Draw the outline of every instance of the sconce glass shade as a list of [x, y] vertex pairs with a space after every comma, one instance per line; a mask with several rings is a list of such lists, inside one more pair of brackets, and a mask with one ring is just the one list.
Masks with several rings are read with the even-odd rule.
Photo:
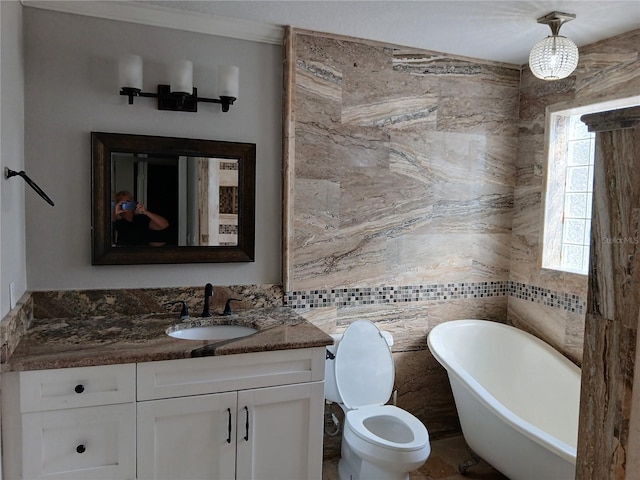
[[578, 63], [579, 56], [577, 47], [574, 42], [564, 36], [552, 35], [547, 37], [535, 44], [530, 53], [529, 64], [531, 72], [538, 78], [545, 80], [556, 80], [568, 77], [575, 69]]
[[143, 78], [143, 62], [141, 56], [129, 54], [122, 56], [119, 60], [119, 84], [121, 88], [131, 88], [133, 89], [142, 90]]
[[218, 69], [218, 97], [231, 97], [237, 99], [239, 92], [239, 67], [235, 66], [220, 66]]
[[189, 95], [193, 95], [193, 62], [186, 60], [178, 60], [171, 63], [169, 68], [170, 88], [171, 93], [185, 93]]

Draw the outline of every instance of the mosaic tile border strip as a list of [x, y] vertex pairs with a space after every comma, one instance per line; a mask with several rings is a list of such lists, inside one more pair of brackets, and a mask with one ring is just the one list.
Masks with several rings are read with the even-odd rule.
[[580, 296], [563, 292], [555, 291], [550, 289], [527, 284], [519, 282], [510, 282], [510, 296], [521, 299], [528, 300], [532, 302], [539, 303], [555, 308], [581, 314], [586, 313], [586, 299]]
[[354, 288], [345, 288], [287, 292], [285, 299], [285, 304], [292, 308], [337, 307], [411, 302], [433, 300], [442, 300], [483, 297], [503, 296], [508, 294], [509, 282], [501, 281], [493, 282], [471, 282], [408, 286], [386, 286]]
[[295, 309], [327, 307], [341, 307], [414, 302], [434, 300], [443, 301], [470, 298], [478, 298], [502, 296], [510, 296], [577, 313], [584, 313], [586, 306], [586, 300], [579, 296], [551, 290], [518, 282], [506, 281], [495, 281], [491, 282], [465, 282], [444, 284], [365, 287], [360, 287], [287, 292], [285, 296], [285, 305]]

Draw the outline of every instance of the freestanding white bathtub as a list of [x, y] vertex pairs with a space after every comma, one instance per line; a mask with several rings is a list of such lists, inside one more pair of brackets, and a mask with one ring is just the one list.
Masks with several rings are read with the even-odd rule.
[[581, 370], [551, 347], [532, 335], [513, 327], [485, 320], [457, 320], [443, 323], [433, 328], [428, 337], [428, 346], [433, 355], [447, 370], [465, 440], [472, 450], [512, 480], [575, 480], [575, 473]]

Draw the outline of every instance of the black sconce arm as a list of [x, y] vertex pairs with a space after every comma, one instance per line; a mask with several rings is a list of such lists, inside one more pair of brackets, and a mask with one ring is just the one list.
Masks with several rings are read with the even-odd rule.
[[54, 203], [44, 191], [23, 171], [17, 172], [5, 167], [5, 177], [6, 179], [10, 178], [14, 176], [19, 176], [23, 178], [26, 183], [48, 203], [52, 206], [54, 206]]

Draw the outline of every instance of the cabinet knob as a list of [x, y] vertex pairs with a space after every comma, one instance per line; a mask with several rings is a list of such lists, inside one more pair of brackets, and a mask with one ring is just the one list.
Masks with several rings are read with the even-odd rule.
[[79, 384], [75, 386], [75, 392], [79, 394], [84, 392], [85, 387], [81, 384]]
[[82, 444], [81, 444], [76, 447], [76, 452], [80, 454], [84, 453], [86, 451], [86, 447]]

